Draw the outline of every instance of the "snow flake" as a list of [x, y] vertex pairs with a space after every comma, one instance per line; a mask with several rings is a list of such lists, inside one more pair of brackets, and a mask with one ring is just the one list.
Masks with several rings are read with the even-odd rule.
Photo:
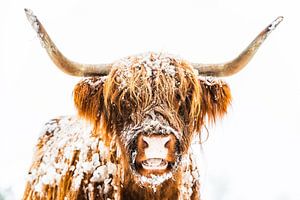
[[142, 186], [143, 185], [147, 185], [149, 186], [154, 190], [152, 191], [156, 192], [157, 186], [161, 184], [172, 177], [172, 172], [168, 172], [170, 173], [166, 173], [162, 175], [155, 175], [151, 174], [150, 176], [152, 177], [148, 177], [139, 175], [136, 174], [136, 176], [140, 182]]
[[103, 165], [101, 166], [99, 166], [93, 173], [93, 175], [90, 180], [92, 181], [90, 182], [103, 182], [108, 176], [108, 171], [107, 166]]
[[112, 187], [110, 183], [111, 183], [112, 179], [110, 177], [109, 179], [105, 179], [104, 182], [104, 187], [103, 192], [104, 194], [108, 194], [109, 192], [110, 190], [111, 192]]

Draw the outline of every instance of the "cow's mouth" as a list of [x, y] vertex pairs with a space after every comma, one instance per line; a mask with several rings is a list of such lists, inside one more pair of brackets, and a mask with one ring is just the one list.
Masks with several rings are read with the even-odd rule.
[[151, 158], [146, 160], [145, 160], [141, 162], [142, 167], [146, 170], [163, 170], [167, 169], [168, 165], [168, 161], [165, 160], [160, 158]]
[[136, 161], [134, 165], [134, 168], [140, 175], [148, 177], [151, 177], [151, 175], [162, 175], [166, 173], [170, 172], [174, 169], [175, 165], [175, 162], [169, 161], [165, 159], [161, 158], [151, 158], [141, 161]]

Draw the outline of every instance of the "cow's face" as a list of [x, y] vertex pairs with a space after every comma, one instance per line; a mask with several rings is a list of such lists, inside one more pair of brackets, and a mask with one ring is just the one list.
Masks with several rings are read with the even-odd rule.
[[186, 153], [190, 145], [194, 133], [198, 132], [206, 119], [213, 120], [218, 116], [224, 114], [230, 101], [230, 92], [226, 84], [222, 82], [198, 77], [193, 69], [186, 61], [169, 55], [152, 53], [129, 57], [114, 63], [112, 71], [107, 78], [91, 78], [85, 79], [75, 87], [75, 102], [80, 115], [89, 119], [96, 125], [98, 134], [108, 133], [108, 139], [116, 135], [126, 161], [133, 174], [138, 177], [142, 177], [147, 180], [153, 177], [171, 175], [177, 170], [181, 162], [181, 156]]

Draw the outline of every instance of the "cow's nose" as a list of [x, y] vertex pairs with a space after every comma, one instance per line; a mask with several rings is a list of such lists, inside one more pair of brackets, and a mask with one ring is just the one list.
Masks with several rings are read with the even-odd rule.
[[148, 159], [153, 158], [160, 158], [164, 159], [167, 157], [169, 149], [169, 144], [172, 138], [170, 135], [166, 136], [162, 136], [158, 135], [160, 136], [141, 136], [141, 139], [143, 143], [143, 146], [146, 158]]

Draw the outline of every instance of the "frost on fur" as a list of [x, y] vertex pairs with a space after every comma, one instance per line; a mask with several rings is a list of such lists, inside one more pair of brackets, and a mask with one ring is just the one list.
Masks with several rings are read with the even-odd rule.
[[[84, 78], [74, 88], [74, 100], [78, 113], [78, 117], [62, 117], [51, 120], [45, 126], [40, 136], [36, 150], [33, 163], [30, 169], [24, 199], [100, 199], [200, 199], [200, 169], [196, 163], [194, 153], [191, 146], [195, 136], [199, 136], [202, 127], [205, 123], [214, 121], [225, 114], [231, 99], [229, 87], [221, 80], [211, 77], [198, 77], [187, 61], [168, 54], [150, 52], [150, 53], [127, 57], [115, 62], [111, 72], [106, 78], [100, 76]], [[149, 143], [154, 139], [167, 142]], [[152, 145], [151, 152], [147, 154], [150, 150], [149, 145]]]

